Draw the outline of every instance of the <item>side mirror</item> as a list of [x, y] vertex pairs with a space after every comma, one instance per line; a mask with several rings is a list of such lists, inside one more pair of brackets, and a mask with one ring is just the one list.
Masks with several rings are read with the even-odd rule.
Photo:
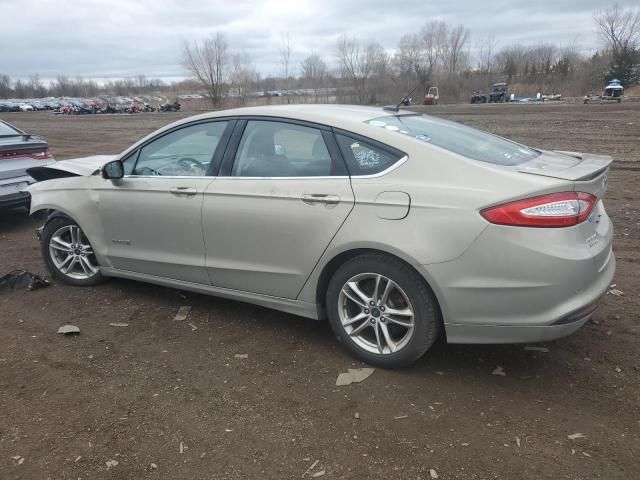
[[106, 179], [119, 179], [123, 178], [124, 174], [124, 168], [122, 163], [120, 160], [117, 160], [106, 163], [102, 168], [102, 177]]

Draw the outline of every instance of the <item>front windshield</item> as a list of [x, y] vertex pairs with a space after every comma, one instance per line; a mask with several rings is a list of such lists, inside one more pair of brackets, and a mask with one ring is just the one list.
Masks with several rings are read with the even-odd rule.
[[429, 143], [474, 160], [500, 165], [509, 166], [518, 165], [529, 161], [539, 156], [540, 152], [530, 148], [461, 124], [419, 114], [413, 115], [393, 115], [380, 117], [367, 121], [368, 124], [414, 138], [425, 143]]

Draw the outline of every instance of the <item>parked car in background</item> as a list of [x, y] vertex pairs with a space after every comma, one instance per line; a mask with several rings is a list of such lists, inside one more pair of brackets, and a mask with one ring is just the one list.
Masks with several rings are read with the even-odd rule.
[[27, 174], [26, 170], [30, 168], [51, 165], [54, 160], [49, 150], [47, 142], [39, 137], [28, 134], [5, 122], [0, 120], [0, 208], [29, 206], [30, 202], [29, 193], [22, 191], [35, 180]]
[[508, 92], [507, 87], [507, 83], [503, 82], [493, 84], [488, 100], [489, 103], [501, 103], [508, 102], [509, 100]]
[[474, 91], [471, 96], [470, 101], [471, 104], [482, 103], [487, 103], [487, 96], [484, 92], [480, 91]]
[[19, 104], [18, 104], [20, 111], [26, 112], [29, 111], [34, 111], [34, 107], [32, 105], [25, 103], [21, 103]]
[[500, 343], [545, 341], [572, 333], [587, 322], [612, 280], [615, 268], [612, 224], [603, 206], [610, 157], [572, 152], [554, 152], [535, 149], [452, 122], [392, 107], [384, 108], [329, 105], [283, 105], [212, 112], [181, 120], [152, 133], [118, 155], [84, 158], [28, 170], [40, 182], [30, 186], [32, 211], [53, 210], [41, 232], [41, 251], [52, 274], [68, 284], [93, 285], [109, 277], [121, 277], [241, 300], [316, 319], [327, 317], [339, 341], [361, 360], [384, 367], [406, 366], [421, 357], [443, 331], [450, 343]]
[[16, 104], [12, 102], [6, 101], [2, 102], [0, 102], [0, 112], [19, 112], [21, 111], [20, 107]]

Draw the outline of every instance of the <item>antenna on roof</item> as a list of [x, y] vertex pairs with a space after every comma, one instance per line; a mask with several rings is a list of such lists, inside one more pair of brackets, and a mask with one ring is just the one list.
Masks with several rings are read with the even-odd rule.
[[426, 82], [427, 78], [426, 77], [421, 81], [408, 93], [404, 96], [402, 98], [400, 102], [396, 105], [392, 105], [384, 106], [382, 109], [386, 111], [399, 112], [399, 108], [410, 95], [412, 94], [421, 86]]

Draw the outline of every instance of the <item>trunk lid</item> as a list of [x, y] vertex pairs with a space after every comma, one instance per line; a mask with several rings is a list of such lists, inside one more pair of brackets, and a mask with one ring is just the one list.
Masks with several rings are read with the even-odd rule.
[[542, 155], [531, 161], [520, 165], [518, 171], [523, 173], [567, 180], [574, 183], [575, 190], [593, 194], [600, 199], [606, 192], [608, 180], [607, 172], [612, 161], [611, 156], [565, 151], [542, 151]]

